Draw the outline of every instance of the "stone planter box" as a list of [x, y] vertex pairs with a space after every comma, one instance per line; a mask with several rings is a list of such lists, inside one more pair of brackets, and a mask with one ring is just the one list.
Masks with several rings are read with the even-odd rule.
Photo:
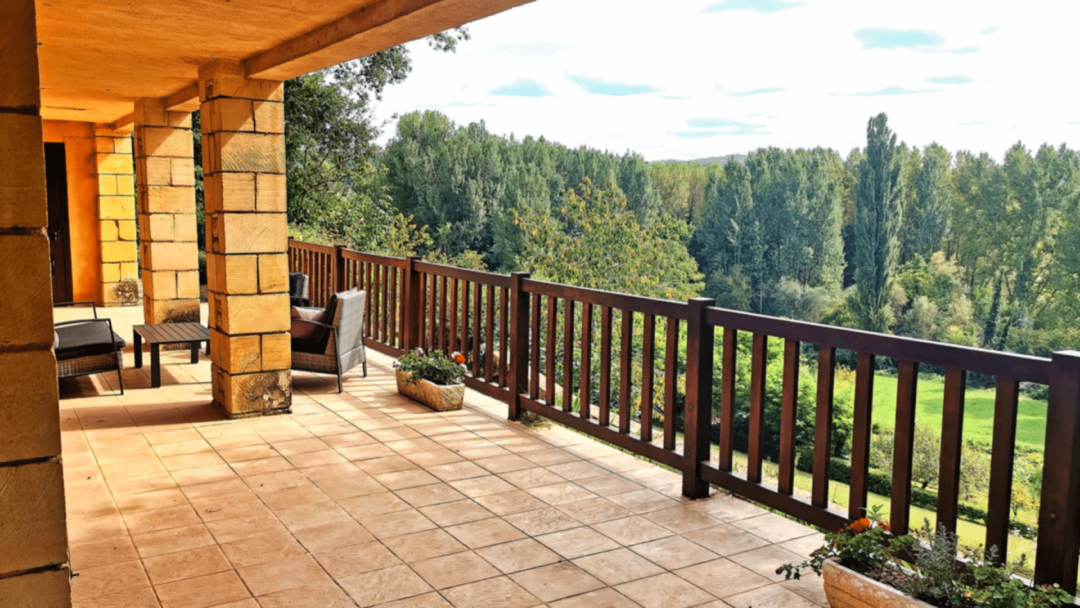
[[464, 384], [459, 384], [444, 386], [438, 385], [426, 380], [421, 380], [416, 383], [406, 382], [412, 375], [398, 370], [396, 376], [398, 389], [400, 393], [436, 411], [447, 411], [460, 410], [462, 407], [465, 388]]
[[823, 565], [823, 579], [825, 593], [831, 608], [935, 608], [929, 604], [907, 596], [897, 589], [871, 579], [842, 566], [837, 560], [830, 559]]

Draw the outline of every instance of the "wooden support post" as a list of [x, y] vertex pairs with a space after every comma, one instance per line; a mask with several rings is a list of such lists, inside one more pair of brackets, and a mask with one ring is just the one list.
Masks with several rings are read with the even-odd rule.
[[689, 313], [687, 339], [686, 397], [684, 415], [684, 449], [686, 464], [683, 473], [683, 496], [695, 499], [709, 497], [709, 484], [701, 478], [699, 468], [700, 462], [709, 460], [711, 455], [710, 444], [710, 431], [712, 408], [712, 376], [714, 349], [714, 328], [706, 323], [705, 316], [706, 310], [716, 302], [712, 299], [696, 298], [689, 300]]
[[1035, 566], [1035, 584], [1057, 584], [1070, 593], [1076, 593], [1078, 561], [1080, 555], [1080, 443], [1077, 439], [1080, 435], [1080, 352], [1069, 351], [1053, 353], [1048, 405], [1042, 490], [1038, 526], [1039, 531]]
[[419, 348], [422, 340], [421, 332], [422, 324], [422, 317], [423, 277], [421, 273], [415, 269], [415, 264], [422, 259], [417, 256], [406, 257], [406, 265], [404, 271], [404, 284], [405, 300], [402, 307], [404, 318], [404, 350], [409, 351]]
[[[334, 262], [333, 269], [335, 292], [343, 292], [348, 289], [344, 253], [346, 247], [342, 245], [337, 245], [334, 250]], [[374, 296], [369, 288], [367, 299], [370, 310], [370, 305]]]
[[508, 406], [508, 419], [517, 420], [521, 412], [521, 398], [528, 390], [529, 360], [529, 336], [530, 296], [522, 290], [522, 281], [530, 277], [529, 273], [511, 273], [510, 282], [510, 368], [508, 380], [510, 395]]

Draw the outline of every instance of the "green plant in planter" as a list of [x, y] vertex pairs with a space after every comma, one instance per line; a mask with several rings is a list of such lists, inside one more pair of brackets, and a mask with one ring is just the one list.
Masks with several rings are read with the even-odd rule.
[[409, 375], [407, 383], [414, 384], [422, 380], [426, 380], [435, 384], [444, 386], [456, 384], [460, 384], [463, 380], [466, 372], [465, 357], [458, 352], [448, 356], [436, 352], [428, 354], [422, 349], [417, 349], [400, 357], [394, 364], [394, 368]]
[[942, 608], [1047, 608], [1072, 604], [1073, 596], [1056, 586], [1032, 586], [1013, 575], [1023, 567], [1023, 559], [1012, 567], [996, 565], [996, 548], [991, 548], [989, 554], [980, 547], [958, 549], [957, 537], [943, 527], [935, 532], [927, 520], [917, 534], [894, 535], [878, 504], [867, 511], [867, 516], [853, 522], [841, 530], [826, 535], [824, 546], [812, 553], [809, 560], [798, 565], [786, 564], [776, 570], [790, 579], [799, 579], [803, 569], [810, 569], [820, 575], [825, 562], [830, 559], [838, 559], [843, 566], [867, 577], [894, 587], [907, 595]]

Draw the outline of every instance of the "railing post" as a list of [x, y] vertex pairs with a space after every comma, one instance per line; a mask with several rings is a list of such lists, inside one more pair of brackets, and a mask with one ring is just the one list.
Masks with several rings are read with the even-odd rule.
[[[335, 256], [333, 269], [335, 290], [337, 292], [342, 292], [347, 291], [345, 265], [345, 259], [343, 253], [346, 247], [338, 244], [335, 248]], [[370, 293], [369, 295], [369, 302], [370, 300]]]
[[712, 377], [714, 350], [714, 329], [705, 322], [706, 308], [715, 305], [715, 299], [695, 298], [689, 300], [689, 318], [687, 324], [687, 343], [686, 392], [684, 414], [684, 451], [686, 464], [683, 473], [683, 496], [695, 499], [709, 497], [709, 484], [700, 477], [699, 463], [711, 459], [710, 431], [712, 408]]
[[1037, 584], [1058, 584], [1069, 593], [1075, 593], [1080, 552], [1080, 438], [1080, 352], [1066, 351], [1053, 353], [1051, 362], [1041, 500], [1038, 524], [1038, 537], [1034, 579]]
[[509, 345], [510, 363], [508, 379], [510, 394], [508, 405], [508, 420], [518, 420], [521, 412], [521, 396], [528, 391], [530, 297], [523, 289], [522, 281], [530, 277], [529, 273], [514, 272], [510, 276], [510, 326]]
[[422, 315], [421, 308], [423, 288], [421, 273], [415, 269], [415, 263], [422, 259], [418, 256], [408, 256], [406, 260], [406, 265], [404, 270], [405, 292], [405, 301], [402, 307], [402, 312], [404, 319], [405, 334], [404, 339], [404, 350], [409, 351], [418, 348], [422, 342], [421, 332], [422, 322]]

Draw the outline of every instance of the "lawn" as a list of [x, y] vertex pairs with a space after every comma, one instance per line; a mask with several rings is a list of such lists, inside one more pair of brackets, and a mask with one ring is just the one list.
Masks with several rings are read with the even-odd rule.
[[[995, 392], [991, 389], [969, 388], [966, 392], [964, 424], [964, 439], [988, 443], [992, 441]], [[1017, 438], [1017, 446], [1042, 450], [1044, 443], [1047, 405], [1045, 401], [1038, 401], [1021, 396], [1019, 403]], [[917, 390], [918, 400], [916, 415], [918, 422], [940, 428], [942, 419], [944, 380], [939, 378], [931, 379], [920, 377]], [[874, 381], [874, 398], [872, 414], [872, 421], [884, 428], [894, 428], [897, 394], [897, 378], [878, 374]]]

